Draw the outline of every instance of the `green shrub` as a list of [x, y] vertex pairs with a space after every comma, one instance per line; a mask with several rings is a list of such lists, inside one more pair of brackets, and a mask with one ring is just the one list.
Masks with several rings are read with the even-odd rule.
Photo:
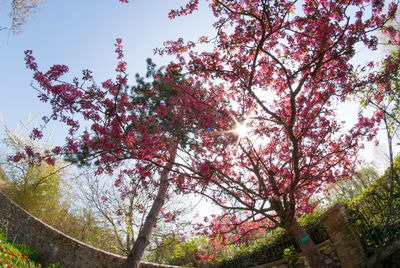
[[40, 256], [37, 252], [33, 250], [29, 247], [24, 244], [14, 244], [14, 247], [20, 251], [20, 253], [26, 256], [31, 260], [35, 262], [40, 263]]
[[[373, 255], [377, 249], [390, 245], [394, 240], [400, 237], [400, 189], [398, 181], [391, 182], [389, 175], [390, 170], [388, 168], [385, 173], [379, 178], [371, 186], [366, 189], [356, 198], [353, 201], [344, 203], [349, 213], [349, 221], [360, 237], [365, 251], [368, 256]], [[394, 161], [395, 180], [400, 176], [400, 156]]]
[[[200, 255], [205, 255], [209, 256], [214, 253], [214, 249], [211, 244], [208, 238], [204, 236], [200, 236], [198, 237], [194, 237], [187, 241], [179, 243], [176, 245], [168, 261], [167, 260], [168, 264], [183, 266], [188, 267], [197, 267], [202, 260]], [[217, 255], [213, 261], [208, 261], [208, 263], [212, 263], [216, 261], [222, 261]]]

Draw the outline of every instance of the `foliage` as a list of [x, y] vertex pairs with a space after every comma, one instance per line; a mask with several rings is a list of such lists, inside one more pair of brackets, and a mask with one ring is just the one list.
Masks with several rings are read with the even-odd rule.
[[[42, 266], [39, 262], [40, 258], [39, 254], [25, 245], [21, 244], [12, 244], [7, 238], [4, 232], [0, 231], [0, 265], [8, 268], [27, 267], [31, 268], [42, 267]], [[46, 266], [46, 268], [62, 268], [61, 264], [50, 264], [52, 265]]]
[[[30, 167], [25, 171], [27, 172], [22, 178], [13, 176], [8, 186], [3, 192], [25, 209], [29, 211], [34, 215], [41, 218], [49, 212], [47, 211], [55, 211], [57, 207], [63, 206], [59, 204], [61, 197], [59, 186], [60, 175], [52, 175], [57, 168], [44, 164], [39, 167]], [[43, 178], [49, 177], [50, 176], [52, 177], [42, 182]]]
[[202, 262], [199, 256], [207, 252], [207, 249], [211, 249], [210, 244], [207, 237], [194, 237], [187, 241], [177, 244], [174, 249], [169, 259], [168, 263], [174, 265], [189, 267], [197, 267]]
[[[219, 251], [215, 252], [213, 244], [214, 242], [220, 243], [220, 241], [212, 241], [206, 236], [198, 236], [192, 237], [186, 240], [176, 235], [172, 234], [173, 235], [163, 236], [160, 246], [156, 247], [154, 251], [149, 252], [146, 260], [153, 262], [188, 267], [210, 267], [222, 261], [227, 255], [231, 253], [233, 246], [222, 246]], [[205, 260], [201, 257], [205, 255], [213, 255], [213, 258]]]
[[[213, 241], [206, 236], [196, 236], [184, 241], [178, 240], [173, 247], [169, 254], [162, 262], [167, 264], [188, 267], [213, 267], [219, 263], [229, 254], [233, 247], [234, 246], [224, 246], [220, 248], [218, 252], [215, 251], [215, 243], [221, 244], [221, 241], [217, 239]], [[207, 255], [212, 257], [205, 260], [203, 257]]]
[[[363, 198], [363, 202], [369, 204], [371, 210], [367, 213], [361, 204], [356, 205], [356, 211], [359, 207], [362, 211], [357, 215], [362, 218], [358, 220], [363, 223], [356, 226], [359, 227], [366, 223], [370, 230], [363, 235], [364, 243], [367, 253], [376, 252], [375, 267], [381, 260], [383, 248], [391, 243], [398, 235], [400, 231], [396, 226], [398, 226], [398, 221], [395, 216], [400, 208], [398, 198], [398, 191], [397, 186], [400, 180], [397, 169], [398, 165], [395, 160], [394, 143], [394, 139], [400, 137], [398, 132], [400, 125], [400, 108], [399, 93], [400, 87], [399, 80], [400, 68], [399, 70], [400, 56], [400, 35], [398, 30], [398, 24], [394, 26], [392, 21], [384, 31], [393, 47], [391, 53], [382, 62], [380, 68], [382, 73], [376, 84], [372, 86], [365, 92], [361, 96], [361, 100], [364, 106], [373, 108], [382, 114], [387, 143], [387, 154], [389, 162], [389, 167], [384, 180], [379, 186]], [[375, 233], [374, 238], [366, 236], [371, 232]], [[373, 218], [361, 219], [367, 215]], [[387, 198], [382, 200], [381, 198]]]
[[[346, 206], [349, 211], [349, 220], [353, 225], [361, 238], [365, 250], [368, 255], [375, 253], [378, 250], [392, 243], [396, 238], [400, 237], [400, 219], [398, 215], [400, 215], [400, 195], [399, 182], [395, 181], [395, 186], [391, 191], [389, 174], [390, 172], [390, 168], [388, 168], [385, 173], [372, 185], [365, 190], [361, 195], [352, 201], [346, 203]], [[394, 169], [398, 177], [400, 168], [400, 157], [398, 157], [394, 163]], [[391, 194], [393, 198], [390, 206], [389, 203]]]
[[351, 201], [362, 194], [366, 188], [373, 184], [378, 177], [379, 176], [377, 171], [372, 165], [363, 167], [354, 175], [350, 178], [344, 178], [327, 187], [327, 192], [324, 197], [325, 206], [330, 206], [336, 203], [341, 201], [346, 202]]
[[21, 254], [27, 256], [30, 260], [34, 261], [32, 262], [40, 263], [40, 256], [37, 252], [33, 250], [29, 247], [24, 244], [15, 244], [13, 245], [15, 249], [18, 249]]
[[0, 179], [2, 182], [6, 182], [9, 181], [9, 180], [3, 168], [0, 166]]
[[145, 255], [144, 260], [147, 261], [155, 263], [165, 263], [163, 264], [169, 263], [170, 258], [171, 259], [175, 259], [171, 257], [171, 253], [175, 251], [174, 250], [177, 244], [181, 243], [182, 241], [175, 233], [171, 233], [171, 234], [158, 237], [153, 237], [151, 242], [155, 244], [155, 245], [147, 250]]
[[[33, 162], [27, 161], [20, 161], [16, 163], [12, 161], [6, 161], [3, 157], [3, 167], [7, 175], [8, 179], [7, 187], [5, 187], [4, 192], [19, 205], [41, 219], [49, 211], [55, 211], [57, 207], [62, 207], [61, 201], [62, 197], [62, 193], [63, 179], [66, 175], [65, 162], [59, 160], [52, 165], [49, 164], [44, 161]], [[11, 154], [16, 154], [22, 150], [26, 150], [30, 152], [36, 151], [39, 157], [45, 155], [51, 148], [46, 140], [41, 144], [28, 136], [34, 125], [34, 121], [28, 117], [22, 125], [23, 129], [21, 131], [18, 126], [13, 130], [2, 124], [4, 132], [2, 143], [9, 149]]]
[[[118, 249], [118, 242], [113, 234], [112, 229], [107, 225], [106, 225], [91, 212], [90, 207], [83, 207], [85, 208], [72, 210], [67, 213], [62, 219], [59, 223], [59, 230], [83, 242], [106, 251], [119, 254], [124, 255], [124, 252]], [[68, 223], [71, 224], [69, 227]]]
[[[78, 210], [73, 208], [73, 200], [75, 195], [69, 185], [64, 181], [68, 174], [65, 168], [66, 163], [58, 159], [52, 166], [44, 161], [32, 163], [28, 161], [22, 161], [16, 162], [10, 161], [4, 164], [5, 169], [4, 176], [5, 184], [2, 191], [15, 202], [23, 208], [46, 223], [66, 234], [91, 245], [116, 253], [122, 253], [115, 248], [117, 242], [111, 234], [111, 230], [102, 224], [91, 215]], [[4, 134], [2, 141], [11, 151], [15, 153], [24, 148], [31, 148], [43, 154], [46, 150], [50, 150], [48, 142], [41, 144], [37, 141], [29, 137], [25, 132], [30, 132], [34, 122], [28, 118], [22, 125], [22, 131], [18, 127], [12, 131], [3, 124]]]
[[284, 252], [284, 259], [287, 261], [288, 265], [289, 268], [295, 268], [296, 266], [296, 261], [297, 259], [296, 254], [297, 254], [295, 249], [294, 246], [292, 246], [290, 247], [285, 249]]

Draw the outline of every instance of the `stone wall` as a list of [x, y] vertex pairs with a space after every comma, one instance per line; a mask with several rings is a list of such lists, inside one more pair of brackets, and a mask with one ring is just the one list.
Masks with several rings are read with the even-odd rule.
[[[317, 245], [317, 247], [319, 251], [322, 255], [329, 268], [341, 268], [342, 266], [339, 258], [336, 251], [335, 250], [334, 246], [330, 240], [327, 240]], [[298, 253], [298, 259], [295, 265], [299, 268], [308, 268], [310, 267], [307, 262], [305, 257], [304, 254], [300, 253], [299, 255]]]
[[357, 234], [348, 222], [348, 214], [346, 209], [343, 203], [338, 203], [319, 217], [322, 222], [336, 251], [342, 265], [342, 267], [362, 267], [366, 261], [366, 257], [364, 253], [362, 245], [359, 238]]
[[[339, 259], [333, 246], [331, 240], [327, 240], [317, 245], [318, 250], [320, 251], [324, 258], [329, 268], [341, 268], [340, 260]], [[260, 265], [252, 268], [287, 268], [288, 266], [285, 260], [281, 259], [271, 263]], [[304, 254], [301, 253], [297, 255], [297, 259], [296, 266], [298, 268], [308, 268], [310, 267], [306, 261], [305, 258]]]
[[[46, 265], [51, 263], [58, 262], [67, 268], [74, 268], [101, 267], [108, 268], [121, 267], [126, 258], [124, 257], [95, 248], [66, 235], [46, 224], [28, 213], [0, 192], [0, 223], [2, 228], [6, 231], [9, 238], [19, 243], [26, 244], [40, 254], [42, 258], [42, 264]], [[141, 267], [146, 268], [160, 267], [161, 268], [171, 268], [176, 266], [159, 265], [150, 263], [142, 262]]]
[[[376, 265], [377, 254], [368, 258], [364, 252], [359, 236], [348, 222], [348, 213], [343, 203], [338, 203], [319, 217], [328, 234], [329, 239], [317, 245], [318, 249], [324, 258], [329, 268], [370, 268], [374, 267], [383, 268], [393, 268], [400, 267], [400, 240], [396, 241], [391, 245], [381, 250], [380, 255], [380, 262]], [[285, 260], [281, 259], [274, 262], [253, 267], [254, 268], [287, 268], [288, 266]], [[301, 252], [297, 257], [296, 268], [308, 268], [309, 266], [304, 256]]]
[[[107, 267], [108, 268], [121, 267], [126, 258], [92, 247], [64, 234], [39, 220], [28, 213], [0, 192], [0, 227], [6, 230], [8, 237], [16, 242], [23, 243], [29, 246], [40, 254], [42, 258], [42, 264], [46, 265], [51, 263], [58, 262], [67, 268]], [[320, 218], [330, 238], [317, 246], [330, 268], [372, 267], [375, 256], [367, 259], [364, 253], [359, 237], [348, 223], [348, 215], [343, 203], [339, 203], [324, 213]], [[400, 241], [398, 241], [382, 253], [383, 261], [394, 263], [399, 259], [400, 251]], [[283, 260], [279, 260], [274, 262], [254, 267], [257, 268], [286, 268], [288, 264]], [[298, 256], [296, 264], [298, 268], [309, 268], [304, 256], [301, 252]], [[178, 266], [172, 266], [141, 262], [141, 268], [151, 268], [155, 267], [164, 268], [172, 268]], [[379, 267], [393, 267], [389, 265]]]
[[[326, 262], [329, 268], [337, 268], [344, 267], [342, 268], [368, 267], [366, 264], [367, 260], [358, 236], [348, 223], [348, 215], [343, 203], [339, 203], [320, 216], [320, 219], [328, 233], [329, 239], [317, 245], [318, 250], [320, 251]], [[288, 268], [287, 264], [283, 259], [274, 262], [254, 267], [255, 268]], [[297, 255], [296, 267], [301, 268], [306, 268], [310, 267], [305, 258], [304, 254], [301, 253]]]

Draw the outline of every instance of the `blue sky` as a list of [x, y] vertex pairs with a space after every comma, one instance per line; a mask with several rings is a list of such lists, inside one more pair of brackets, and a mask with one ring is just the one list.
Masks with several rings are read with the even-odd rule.
[[[192, 16], [172, 20], [168, 19], [168, 13], [171, 8], [177, 8], [186, 1], [182, 0], [131, 0], [129, 4], [123, 4], [116, 0], [86, 0], [82, 1], [70, 0], [47, 0], [34, 14], [22, 34], [14, 36], [6, 30], [0, 31], [0, 113], [5, 124], [10, 128], [14, 128], [17, 122], [23, 119], [29, 112], [33, 116], [42, 116], [49, 112], [49, 106], [38, 101], [36, 91], [29, 85], [32, 81], [32, 72], [26, 69], [24, 62], [24, 51], [28, 49], [32, 50], [41, 70], [47, 70], [52, 64], [64, 64], [70, 67], [71, 76], [80, 76], [82, 68], [92, 70], [97, 83], [115, 77], [116, 58], [114, 44], [116, 38], [123, 38], [125, 58], [128, 63], [128, 70], [133, 80], [133, 75], [138, 72], [143, 73], [145, 69], [145, 59], [151, 56], [158, 65], [167, 63], [172, 59], [153, 55], [153, 49], [162, 46], [163, 41], [172, 40], [182, 37], [187, 40], [193, 40], [204, 34], [212, 31], [211, 24], [213, 20], [210, 12], [204, 3], [200, 10]], [[8, 0], [0, 8], [0, 26], [9, 26], [10, 20], [8, 16]], [[58, 126], [51, 126], [56, 129], [54, 137], [55, 143], [63, 142], [63, 135]]]

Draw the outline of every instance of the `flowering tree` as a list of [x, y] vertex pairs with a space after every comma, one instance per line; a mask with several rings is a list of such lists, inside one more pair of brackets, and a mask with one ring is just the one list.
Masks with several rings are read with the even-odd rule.
[[[194, 154], [192, 165], [186, 169], [202, 178], [195, 189], [213, 200], [224, 209], [224, 214], [213, 219], [211, 236], [223, 234], [227, 244], [250, 234], [253, 230], [280, 226], [286, 229], [297, 241], [311, 267], [327, 267], [313, 242], [295, 219], [299, 214], [312, 211], [315, 206], [309, 200], [309, 196], [320, 192], [326, 185], [353, 173], [362, 138], [372, 139], [376, 132], [375, 123], [381, 120], [382, 114], [378, 110], [371, 119], [359, 114], [359, 121], [351, 129], [344, 131], [341, 123], [336, 120], [335, 105], [346, 100], [349, 95], [357, 90], [363, 90], [383, 76], [373, 70], [373, 61], [363, 68], [368, 69], [368, 75], [358, 74], [357, 70], [350, 62], [359, 47], [373, 50], [377, 49], [377, 37], [372, 34], [376, 30], [383, 29], [385, 24], [396, 13], [396, 4], [389, 3], [388, 12], [384, 12], [384, 2], [375, 0], [317, 1], [313, 0], [297, 1], [248, 0], [244, 1], [216, 0], [209, 4], [217, 20], [214, 25], [218, 35], [212, 39], [201, 37], [199, 43], [209, 43], [215, 46], [207, 52], [198, 52], [196, 43], [180, 40], [167, 42], [165, 48], [158, 50], [160, 54], [176, 54], [179, 61], [192, 75], [192, 79], [208, 85], [208, 91], [220, 91], [232, 104], [231, 114], [218, 122], [218, 127], [202, 134], [204, 148]], [[170, 18], [188, 14], [197, 9], [199, 0], [191, 0], [184, 8], [170, 12]]]
[[[352, 174], [361, 138], [371, 139], [375, 133], [374, 125], [383, 116], [378, 111], [371, 119], [360, 115], [358, 123], [348, 131], [342, 132], [341, 124], [336, 121], [335, 104], [345, 101], [348, 95], [357, 90], [362, 90], [380, 77], [374, 73], [372, 61], [366, 68], [372, 69], [368, 76], [358, 75], [350, 60], [356, 55], [356, 45], [376, 50], [377, 38], [370, 33], [383, 27], [396, 11], [396, 4], [390, 4], [386, 15], [383, 11], [384, 3], [380, 0], [317, 1], [313, 0], [298, 1], [247, 0], [216, 0], [209, 4], [218, 22], [214, 24], [218, 34], [214, 39], [200, 38], [199, 43], [214, 43], [214, 49], [206, 52], [196, 52], [197, 46], [195, 42], [170, 41], [159, 52], [178, 56], [179, 64], [171, 64], [164, 75], [155, 72], [148, 76], [155, 78], [153, 83], [138, 80], [138, 86], [130, 94], [127, 85], [126, 64], [123, 60], [121, 40], [117, 40], [116, 49], [119, 61], [116, 80], [106, 80], [100, 87], [95, 84], [89, 71], [83, 71], [82, 84], [76, 79], [71, 83], [62, 82], [59, 78], [69, 70], [66, 66], [55, 65], [46, 73], [40, 72], [30, 51], [26, 51], [26, 61], [40, 87], [40, 99], [52, 105], [53, 114], [44, 121], [54, 119], [62, 121], [71, 127], [66, 146], [52, 151], [75, 155], [79, 161], [96, 160], [99, 173], [118, 171], [121, 176], [138, 173], [141, 187], [151, 184], [158, 186], [157, 196], [127, 260], [127, 267], [137, 267], [154, 224], [166, 197], [167, 190], [173, 182], [181, 192], [196, 191], [208, 196], [224, 209], [223, 215], [213, 217], [211, 237], [218, 234], [228, 244], [263, 228], [284, 227], [298, 242], [312, 267], [327, 267], [311, 239], [295, 219], [300, 213], [312, 211], [314, 205], [309, 202], [308, 197], [322, 190], [325, 184]], [[184, 8], [170, 12], [170, 18], [191, 13], [197, 8], [200, 0], [191, 0]], [[73, 116], [80, 113], [89, 124], [91, 128], [78, 135], [79, 123]], [[16, 159], [36, 156], [31, 151], [15, 155]], [[121, 163], [133, 160], [134, 168], [122, 168]], [[183, 68], [191, 75], [183, 80], [180, 74]], [[34, 130], [34, 136], [41, 137], [41, 130]], [[51, 154], [42, 157], [51, 162]]]
[[[117, 173], [118, 179], [113, 183], [117, 186], [122, 186], [122, 180], [127, 178], [131, 180], [129, 187], [121, 188], [121, 199], [156, 187], [157, 193], [152, 196], [154, 200], [127, 258], [126, 267], [139, 267], [140, 261], [168, 194], [169, 185], [178, 185], [176, 190], [181, 192], [184, 182], [176, 164], [176, 159], [179, 151], [188, 152], [197, 149], [196, 133], [210, 126], [211, 115], [199, 117], [198, 111], [205, 110], [210, 104], [215, 103], [214, 110], [221, 106], [217, 98], [201, 89], [200, 85], [194, 81], [185, 79], [180, 73], [180, 67], [172, 63], [165, 69], [156, 69], [154, 64], [149, 60], [146, 78], [136, 75], [136, 85], [130, 88], [127, 84], [126, 62], [123, 60], [122, 41], [117, 38], [116, 51], [118, 55], [117, 76], [115, 80], [108, 80], [97, 86], [89, 70], [84, 70], [81, 82], [76, 77], [72, 83], [62, 82], [61, 77], [68, 72], [68, 67], [63, 65], [55, 65], [44, 73], [39, 70], [31, 51], [26, 51], [26, 63], [28, 68], [34, 71], [34, 78], [38, 85], [39, 99], [50, 104], [53, 112], [50, 116], [43, 118], [45, 124], [52, 120], [58, 120], [65, 123], [70, 127], [65, 146], [54, 148], [51, 153], [40, 155], [30, 151], [20, 152], [13, 157], [14, 161], [39, 157], [48, 162], [54, 162], [54, 154], [64, 154], [71, 161], [81, 165], [96, 164], [98, 173]], [[82, 116], [89, 128], [81, 132], [76, 115]], [[33, 129], [32, 138], [42, 138], [41, 129]], [[165, 215], [173, 220], [174, 214]]]

